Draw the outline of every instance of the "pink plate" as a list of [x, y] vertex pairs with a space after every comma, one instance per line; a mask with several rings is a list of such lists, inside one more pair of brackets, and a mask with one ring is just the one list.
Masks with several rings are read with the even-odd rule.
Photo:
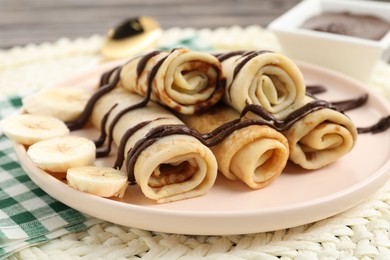
[[[123, 199], [107, 199], [74, 190], [60, 180], [65, 176], [53, 176], [36, 168], [27, 157], [25, 149], [22, 145], [15, 145], [15, 149], [22, 166], [33, 181], [46, 192], [58, 200], [71, 207], [95, 217], [119, 224], [148, 230], [172, 233], [207, 235], [241, 234], [270, 231], [288, 228], [321, 220], [346, 210], [356, 205], [378, 189], [388, 179], [390, 164], [390, 130], [379, 134], [361, 134], [353, 151], [333, 164], [322, 169], [310, 172], [295, 166], [289, 165], [275, 182], [262, 190], [251, 190], [242, 183], [229, 181], [220, 176], [215, 185], [205, 196], [166, 204], [158, 204], [144, 197], [137, 185], [130, 186]], [[368, 92], [370, 97], [367, 105], [347, 113], [358, 126], [369, 126], [381, 117], [390, 114], [390, 107], [387, 101], [356, 81], [335, 72], [313, 65], [299, 62], [299, 66], [304, 74], [307, 84], [320, 84], [326, 86], [329, 90], [322, 96], [330, 101], [340, 100], [355, 97]], [[113, 63], [100, 66], [66, 81], [60, 84], [75, 87], [91, 87], [97, 83], [101, 74], [113, 66]], [[112, 166], [114, 155], [109, 158], [97, 160], [96, 164]], [[93, 130], [83, 130], [76, 133], [84, 136], [95, 137], [98, 133]]]

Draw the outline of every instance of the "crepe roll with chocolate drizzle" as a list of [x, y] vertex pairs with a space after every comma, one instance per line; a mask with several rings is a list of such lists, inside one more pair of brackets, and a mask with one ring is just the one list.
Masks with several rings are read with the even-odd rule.
[[154, 51], [132, 59], [123, 65], [120, 75], [120, 82], [123, 87], [131, 92], [137, 93], [143, 96], [147, 96], [149, 90], [151, 100], [155, 101], [181, 113], [186, 114], [192, 114], [206, 109], [217, 103], [222, 98], [225, 83], [225, 79], [223, 74], [221, 65], [217, 58], [208, 53], [192, 51], [184, 48], [177, 48], [170, 51]]
[[[313, 108], [313, 110], [306, 113], [294, 123], [283, 133], [288, 140], [290, 151], [289, 159], [296, 164], [306, 169], [312, 170], [321, 168], [334, 162], [352, 150], [356, 142], [357, 136], [357, 130], [350, 118], [343, 113], [331, 108], [326, 107], [318, 109]], [[310, 98], [307, 98], [310, 103], [314, 104]]]
[[[149, 102], [146, 106], [129, 110], [116, 121], [112, 131], [113, 139], [118, 148], [118, 153], [114, 168], [122, 169], [126, 168], [129, 175], [129, 180], [138, 184], [145, 196], [160, 203], [168, 202], [191, 198], [205, 194], [214, 184], [217, 173], [217, 162], [211, 150], [190, 134], [181, 134], [171, 130], [186, 128], [184, 124], [167, 110], [154, 102]], [[136, 94], [130, 93], [122, 88], [117, 88], [102, 96], [97, 102], [92, 111], [92, 123], [99, 128], [104, 128], [108, 131], [111, 124], [116, 116], [129, 107], [140, 102], [144, 98]], [[164, 131], [172, 131], [169, 135], [158, 134], [152, 139], [147, 138], [149, 133], [160, 128]]]
[[230, 106], [241, 112], [246, 105], [254, 104], [262, 106], [265, 110], [280, 119], [285, 117], [297, 107], [301, 106], [304, 99], [306, 89], [303, 75], [295, 63], [287, 57], [281, 54], [268, 51], [235, 51], [216, 55], [222, 64], [223, 69], [226, 77], [226, 86], [224, 96], [224, 101]]
[[[217, 159], [219, 171], [227, 178], [231, 180], [240, 180], [253, 189], [260, 189], [272, 183], [282, 172], [288, 160], [289, 150], [287, 140], [282, 134], [271, 127], [263, 124], [259, 121], [240, 121], [238, 112], [231, 108], [221, 104], [214, 107], [205, 113], [194, 115], [183, 115], [182, 118], [187, 125], [206, 135], [218, 127], [226, 129], [220, 133], [232, 132], [215, 145], [210, 147]], [[235, 131], [229, 131], [230, 129]]]

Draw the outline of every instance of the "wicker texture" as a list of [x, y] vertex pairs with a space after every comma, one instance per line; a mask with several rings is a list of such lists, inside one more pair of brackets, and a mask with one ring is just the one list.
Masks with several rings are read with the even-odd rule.
[[[333, 217], [314, 223], [289, 229], [272, 232], [229, 236], [191, 236], [151, 232], [118, 225], [106, 222], [94, 226], [87, 231], [63, 236], [48, 243], [27, 248], [10, 257], [10, 259], [20, 258], [25, 259], [129, 259], [141, 257], [147, 259], [197, 259], [201, 258], [218, 259], [390, 259], [390, 183], [386, 183], [382, 188], [358, 206]], [[50, 85], [65, 78], [70, 75], [82, 71], [99, 63], [100, 59], [98, 54], [102, 41], [100, 35], [85, 39], [72, 40], [63, 39], [51, 44], [33, 45], [0, 52], [0, 86], [8, 86], [1, 89], [1, 95], [17, 93], [25, 94]], [[231, 49], [272, 48], [278, 50], [279, 47], [273, 35], [259, 27], [244, 28], [234, 27], [217, 29], [219, 31], [183, 29], [174, 28], [165, 32], [167, 36], [159, 45], [163, 47], [168, 47], [176, 42], [195, 37], [201, 37], [197, 47], [206, 49], [216, 47]], [[369, 84], [390, 98], [390, 66], [380, 61]], [[241, 35], [248, 40], [238, 43], [230, 40], [232, 35]], [[256, 39], [259, 43], [259, 36], [263, 40], [260, 46], [248, 39]], [[203, 39], [208, 39], [208, 46]]]

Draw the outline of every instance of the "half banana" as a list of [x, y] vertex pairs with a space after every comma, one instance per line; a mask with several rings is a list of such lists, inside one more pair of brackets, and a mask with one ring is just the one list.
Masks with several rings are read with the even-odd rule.
[[66, 178], [67, 178], [69, 186], [81, 191], [93, 194], [98, 196], [105, 197], [113, 197], [111, 196], [123, 197], [124, 194], [128, 185], [128, 181], [127, 175], [125, 172], [108, 167], [88, 166], [81, 167], [76, 167], [68, 169]]
[[19, 114], [14, 116], [9, 117], [1, 121], [1, 125], [3, 133], [9, 138], [14, 141], [21, 144], [27, 145], [31, 145], [37, 142], [47, 139], [55, 137], [67, 135], [69, 134], [69, 130], [63, 121], [53, 117], [44, 115]]
[[35, 143], [28, 148], [27, 155], [36, 166], [46, 171], [53, 172], [66, 172], [70, 168], [80, 166], [93, 165], [96, 157], [96, 148], [94, 142], [84, 137], [69, 135], [67, 136], [57, 137]]

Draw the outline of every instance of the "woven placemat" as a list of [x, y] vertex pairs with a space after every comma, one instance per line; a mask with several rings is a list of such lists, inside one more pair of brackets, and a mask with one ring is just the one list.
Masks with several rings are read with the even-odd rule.
[[[197, 259], [201, 258], [220, 259], [390, 259], [390, 181], [369, 198], [354, 208], [332, 217], [318, 222], [284, 230], [246, 235], [222, 236], [190, 236], [146, 231], [105, 222], [94, 226], [86, 231], [65, 235], [44, 244], [23, 249], [10, 257], [10, 259], [77, 259], [81, 257], [89, 259], [124, 259], [139, 258], [154, 259], [158, 258], [175, 259]], [[73, 41], [62, 39], [54, 43], [46, 43], [39, 45], [32, 45], [0, 52], [0, 85], [8, 87], [0, 89], [0, 95], [19, 94], [23, 95], [51, 85], [75, 73], [80, 72], [96, 65], [101, 61], [98, 52], [102, 43], [102, 37], [94, 36], [86, 39], [78, 39]], [[269, 49], [280, 51], [280, 47], [273, 34], [256, 25], [245, 28], [235, 27], [212, 30], [206, 29], [200, 30], [175, 28], [165, 31], [159, 46], [164, 49], [182, 44], [197, 49], [207, 50], [216, 48], [229, 50], [240, 49]], [[379, 61], [369, 85], [390, 98], [390, 66]]]

